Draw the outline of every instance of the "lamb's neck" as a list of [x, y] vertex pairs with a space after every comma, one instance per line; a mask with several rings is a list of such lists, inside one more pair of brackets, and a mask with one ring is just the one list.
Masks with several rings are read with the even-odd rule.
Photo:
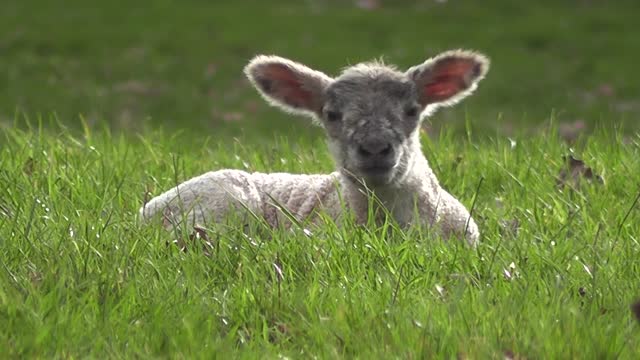
[[436, 196], [440, 187], [438, 181], [429, 165], [428, 161], [421, 151], [416, 151], [408, 166], [404, 175], [399, 178], [396, 182], [385, 186], [373, 188], [373, 190], [384, 205], [390, 208], [394, 205], [407, 205], [409, 202], [413, 204], [416, 199], [424, 200]]
[[358, 218], [368, 213], [369, 195], [374, 194], [378, 202], [386, 208], [400, 224], [408, 224], [415, 218], [417, 208], [419, 215], [429, 214], [433, 212], [431, 204], [437, 204], [440, 191], [440, 186], [424, 155], [418, 149], [410, 160], [405, 173], [394, 183], [382, 186], [369, 187], [359, 186], [351, 182], [344, 187], [349, 205], [355, 212]]

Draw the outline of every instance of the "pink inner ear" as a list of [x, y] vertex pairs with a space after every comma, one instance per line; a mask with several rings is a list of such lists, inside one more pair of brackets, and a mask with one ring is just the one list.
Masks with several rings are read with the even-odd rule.
[[470, 81], [475, 73], [479, 71], [479, 64], [475, 61], [468, 59], [451, 58], [444, 59], [435, 64], [430, 73], [428, 81], [424, 85], [424, 95], [427, 103], [431, 103], [444, 101], [467, 89], [471, 85]]
[[288, 105], [297, 108], [310, 108], [312, 103], [313, 95], [309, 90], [305, 89], [295, 71], [286, 65], [282, 64], [268, 64], [264, 70], [263, 74], [264, 78], [268, 79], [271, 83], [270, 89], [265, 89], [265, 92]]

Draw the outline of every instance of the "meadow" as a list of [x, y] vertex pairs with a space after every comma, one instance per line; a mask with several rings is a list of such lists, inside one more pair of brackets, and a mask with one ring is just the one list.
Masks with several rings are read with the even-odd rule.
[[[0, 346], [5, 358], [117, 358], [128, 357], [215, 358], [637, 358], [640, 353], [640, 131], [640, 91], [635, 60], [640, 53], [635, 2], [545, 1], [518, 3], [503, 1], [382, 1], [371, 9], [341, 1], [219, 2], [154, 0], [143, 3], [67, 1], [64, 8], [50, 2], [28, 0], [3, 3], [0, 18]], [[142, 226], [136, 212], [145, 200], [186, 179], [213, 169], [237, 168], [249, 171], [330, 172], [333, 168], [320, 128], [268, 107], [243, 78], [242, 67], [256, 53], [277, 53], [334, 74], [344, 65], [379, 57], [404, 69], [442, 50], [461, 47], [477, 49], [492, 57], [492, 68], [476, 94], [454, 109], [445, 109], [424, 124], [423, 150], [443, 186], [472, 209], [483, 236], [477, 250], [412, 229], [401, 231], [394, 225], [296, 227], [286, 230], [230, 222], [228, 232], [164, 231], [159, 225]]]

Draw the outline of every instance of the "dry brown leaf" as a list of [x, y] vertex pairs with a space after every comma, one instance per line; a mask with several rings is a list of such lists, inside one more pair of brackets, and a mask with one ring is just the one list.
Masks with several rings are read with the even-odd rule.
[[563, 187], [566, 185], [573, 187], [579, 186], [583, 179], [590, 183], [596, 182], [601, 184], [604, 182], [602, 177], [593, 172], [592, 168], [586, 166], [586, 164], [581, 160], [574, 158], [573, 155], [563, 156], [566, 166], [560, 172], [557, 181], [558, 187]]
[[499, 229], [502, 236], [506, 236], [517, 237], [519, 232], [520, 227], [520, 223], [518, 219], [504, 219], [499, 221]]
[[631, 309], [634, 316], [639, 323], [640, 321], [640, 299], [633, 304], [631, 305]]
[[25, 162], [22, 168], [23, 173], [28, 176], [29, 176], [30, 178], [34, 171], [35, 161], [32, 157], [29, 157]]
[[203, 252], [207, 257], [211, 256], [212, 251], [214, 247], [213, 243], [207, 233], [206, 229], [203, 228], [196, 225], [194, 227], [194, 231], [190, 234], [189, 239], [193, 242], [198, 242], [202, 244]]
[[586, 296], [586, 291], [584, 287], [580, 287], [578, 290], [578, 294], [582, 297]]
[[272, 343], [277, 343], [284, 338], [285, 338], [290, 336], [290, 331], [288, 325], [282, 322], [276, 322], [272, 326], [269, 332], [269, 341]]
[[526, 359], [526, 358], [520, 355], [516, 354], [511, 350], [508, 349], [504, 351], [504, 359], [507, 360], [522, 360]]
[[180, 251], [184, 252], [188, 251], [190, 247], [194, 246], [201, 245], [205, 256], [210, 257], [212, 253], [214, 247], [213, 243], [207, 233], [206, 229], [196, 225], [194, 226], [192, 231], [187, 238], [187, 240], [182, 236], [180, 236], [169, 243], [167, 243], [167, 247], [172, 244], [178, 247]]

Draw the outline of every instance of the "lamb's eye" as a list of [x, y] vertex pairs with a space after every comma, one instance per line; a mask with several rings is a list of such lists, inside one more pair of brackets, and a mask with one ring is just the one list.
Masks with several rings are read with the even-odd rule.
[[342, 119], [342, 115], [340, 112], [336, 111], [328, 111], [326, 116], [327, 116], [328, 121], [332, 122], [336, 122], [341, 120]]
[[413, 117], [417, 116], [418, 112], [418, 108], [415, 106], [411, 106], [413, 107], [407, 107], [409, 108], [405, 109], [405, 115], [408, 117]]

